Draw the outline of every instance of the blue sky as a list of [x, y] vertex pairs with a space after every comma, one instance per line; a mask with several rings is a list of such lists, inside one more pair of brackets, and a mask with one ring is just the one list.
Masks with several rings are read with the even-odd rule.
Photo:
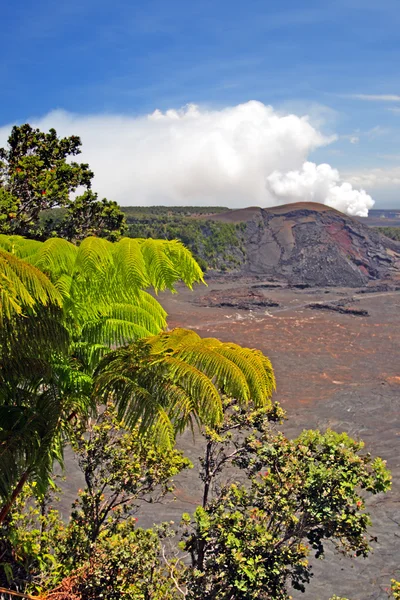
[[121, 0], [70, 0], [64, 3], [40, 0], [34, 3], [25, 1], [5, 4], [2, 10], [1, 32], [3, 51], [0, 72], [3, 85], [0, 97], [1, 125], [29, 120], [59, 109], [82, 115], [96, 114], [141, 115], [159, 109], [178, 108], [190, 102], [215, 110], [254, 99], [299, 114], [310, 113], [325, 133], [337, 133], [338, 141], [318, 150], [310, 157], [317, 162], [328, 162], [353, 178], [372, 169], [383, 183], [375, 183], [374, 194], [378, 206], [400, 206], [400, 5], [399, 0], [332, 0], [328, 2], [309, 0], [231, 0], [171, 1], [151, 0], [144, 2]]

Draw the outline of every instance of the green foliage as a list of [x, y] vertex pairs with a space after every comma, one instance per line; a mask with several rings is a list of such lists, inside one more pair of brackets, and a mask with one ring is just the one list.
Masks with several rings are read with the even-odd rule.
[[397, 241], [400, 241], [400, 227], [376, 227], [376, 231], [377, 229], [381, 234], [385, 235], [385, 236]]
[[[305, 431], [297, 440], [288, 440], [283, 434], [274, 432], [267, 424], [268, 420], [255, 418], [253, 431], [244, 432], [249, 423], [247, 415], [243, 418], [236, 408], [228, 410], [228, 418], [222, 429], [206, 430], [206, 452], [202, 464], [201, 476], [204, 483], [204, 501], [191, 518], [187, 515], [183, 521], [186, 528], [183, 547], [191, 554], [192, 568], [188, 580], [188, 598], [253, 600], [263, 598], [273, 600], [289, 598], [288, 585], [303, 592], [312, 575], [307, 556], [311, 553], [323, 557], [326, 543], [332, 543], [344, 555], [365, 556], [371, 551], [366, 535], [370, 520], [364, 504], [365, 491], [374, 494], [390, 489], [390, 476], [383, 461], [362, 453], [363, 444], [353, 440], [346, 435], [328, 431], [324, 434], [317, 431]], [[213, 480], [222, 473], [227, 465], [231, 465], [246, 474], [247, 480], [242, 484], [216, 484]], [[218, 491], [210, 495], [211, 488]], [[239, 475], [235, 479], [244, 480]]]
[[14, 233], [14, 221], [17, 215], [19, 207], [19, 203], [18, 198], [13, 195], [4, 188], [0, 186], [0, 231], [7, 234], [10, 234]]
[[[97, 195], [90, 190], [93, 173], [87, 164], [74, 162], [69, 159], [80, 154], [81, 140], [77, 135], [59, 139], [53, 128], [47, 134], [31, 127], [28, 123], [21, 126], [14, 126], [8, 140], [8, 147], [0, 149], [0, 232], [6, 234], [16, 234], [31, 237], [47, 237], [57, 235], [71, 240], [78, 241], [89, 235], [99, 235], [114, 241], [119, 238], [125, 229], [125, 218], [116, 203], [105, 199], [98, 201]], [[41, 220], [41, 213], [55, 207], [67, 207], [63, 220], [54, 227], [53, 219]], [[81, 187], [86, 188], [85, 193], [74, 200], [71, 199], [71, 194]]]
[[394, 579], [391, 580], [390, 596], [394, 598], [394, 600], [400, 600], [400, 582]]
[[[35, 314], [36, 310], [41, 306], [61, 306], [62, 301], [61, 296], [58, 290], [40, 270], [18, 258], [13, 254], [0, 248], [0, 326], [6, 321], [10, 322], [16, 316], [28, 313]], [[6, 239], [4, 244], [7, 249], [11, 250], [11, 243]]]
[[[65, 396], [62, 402], [55, 392], [60, 389], [60, 372], [70, 368], [61, 358], [68, 348], [69, 336], [61, 321], [62, 297], [58, 290], [42, 272], [7, 251], [0, 250], [0, 444], [0, 497], [4, 503], [0, 515], [0, 522], [4, 517], [11, 503], [28, 479], [34, 479], [42, 492], [48, 483], [54, 458], [61, 460], [60, 437], [54, 434], [59, 428], [59, 417], [71, 408], [77, 399], [64, 389]], [[7, 249], [12, 250], [10, 241]]]
[[[183, 562], [174, 543], [175, 536], [167, 524], [148, 530], [138, 529], [134, 514], [139, 503], [160, 500], [174, 489], [170, 479], [190, 464], [179, 451], [162, 449], [140, 435], [138, 429], [125, 431], [111, 406], [89, 428], [78, 431], [74, 445], [85, 482], [72, 508], [69, 520], [63, 524], [50, 499], [37, 503], [20, 498], [3, 527], [1, 540], [3, 552], [0, 568], [0, 584], [39, 593], [42, 599], [66, 598], [80, 600], [131, 598], [214, 600], [285, 600], [289, 598], [289, 585], [303, 591], [312, 574], [307, 560], [310, 553], [323, 556], [325, 544], [332, 543], [345, 555], [367, 555], [370, 549], [366, 534], [370, 521], [364, 505], [366, 493], [381, 493], [390, 487], [390, 477], [382, 461], [363, 453], [363, 444], [336, 432], [306, 431], [293, 441], [276, 431], [276, 424], [285, 416], [279, 405], [250, 410], [225, 397], [223, 423], [216, 428], [204, 427], [205, 452], [201, 462], [200, 477], [204, 484], [203, 504], [191, 515], [183, 514], [181, 549], [188, 553], [192, 563]], [[399, 591], [393, 581], [392, 593]]]
[[204, 216], [227, 212], [231, 209], [226, 207], [206, 206], [170, 206], [160, 205], [158, 206], [136, 206], [124, 207], [123, 210], [129, 220], [134, 220], [137, 216], [141, 217], [148, 216], [154, 217], [177, 216], [182, 216], [186, 217], [193, 216]]
[[65, 550], [60, 559], [74, 568], [84, 559], [89, 558], [98, 539], [118, 532], [118, 525], [123, 521], [130, 518], [142, 502], [158, 502], [169, 492], [173, 491], [172, 478], [181, 471], [192, 466], [179, 450], [161, 448], [142, 436], [137, 428], [127, 431], [118, 419], [112, 406], [108, 406], [95, 423], [90, 423], [88, 427], [82, 427], [74, 442], [73, 446], [86, 483], [85, 489], [79, 491], [79, 496], [73, 507], [70, 523], [65, 536]]
[[59, 512], [53, 508], [50, 503], [56, 500], [53, 490], [38, 501], [36, 484], [27, 484], [22, 493], [17, 499], [6, 521], [2, 525], [0, 531], [0, 541], [2, 548], [2, 560], [0, 564], [0, 585], [13, 589], [26, 589], [28, 585], [36, 580], [39, 581], [39, 574], [43, 572], [47, 573], [61, 570], [55, 559], [52, 547], [54, 540], [58, 538], [65, 529]]
[[3, 504], [0, 514], [0, 524], [26, 482], [35, 481], [42, 493], [48, 484], [54, 460], [62, 463], [63, 446], [70, 436], [76, 416], [87, 417], [96, 407], [96, 398], [92, 396], [92, 374], [101, 357], [113, 346], [119, 346], [145, 336], [159, 333], [166, 325], [166, 314], [162, 307], [144, 288], [173, 289], [176, 281], [181, 278], [189, 285], [202, 279], [202, 272], [189, 253], [179, 242], [123, 239], [114, 244], [99, 238], [86, 238], [78, 248], [64, 239], [54, 238], [43, 243], [16, 236], [0, 236], [0, 280], [2, 325], [0, 331], [1, 350], [0, 391], [0, 442], [2, 446], [0, 457], [0, 494]]
[[14, 126], [8, 140], [8, 147], [0, 150], [0, 185], [14, 197], [18, 199], [18, 207], [15, 215], [9, 220], [15, 234], [33, 234], [38, 223], [40, 211], [55, 206], [69, 204], [69, 194], [81, 186], [89, 188], [93, 175], [87, 164], [66, 161], [69, 157], [79, 155], [81, 142], [79, 137], [75, 136], [59, 139], [55, 130], [50, 128], [49, 133], [44, 133], [37, 129], [33, 129], [29, 124]]
[[122, 593], [126, 598], [175, 598], [176, 589], [170, 578], [171, 570], [175, 572], [174, 560], [168, 566], [168, 572], [161, 562], [161, 539], [169, 535], [168, 527], [161, 527], [157, 531], [138, 529], [133, 515], [141, 502], [157, 502], [173, 489], [172, 477], [192, 464], [177, 450], [162, 450], [140, 437], [137, 431], [125, 431], [116, 418], [112, 407], [108, 407], [97, 420], [78, 432], [74, 443], [79, 465], [86, 484], [74, 502], [68, 523], [64, 524], [58, 511], [53, 508], [54, 500], [50, 497], [36, 504], [29, 500], [35, 488], [27, 488], [24, 497], [20, 497], [2, 531], [3, 562], [0, 566], [0, 583], [30, 590], [50, 590], [55, 587], [60, 591], [68, 587], [82, 599], [103, 597], [112, 599], [120, 598]]
[[157, 600], [176, 600], [182, 596], [171, 576], [171, 572], [180, 578], [180, 571], [175, 574], [176, 569], [172, 562], [166, 568], [159, 559], [162, 551], [159, 536], [152, 530], [136, 529], [132, 520], [119, 525], [113, 535], [102, 538], [96, 547], [89, 564], [84, 573], [82, 572], [75, 582], [73, 590], [81, 600], [89, 600], [100, 598], [107, 600], [119, 600], [123, 598], [130, 600], [148, 599]]
[[0, 236], [0, 247], [8, 251], [7, 260], [16, 262], [18, 256], [35, 266], [48, 276], [61, 295], [66, 320], [72, 321], [82, 327], [87, 325], [87, 333], [92, 343], [102, 343], [110, 341], [110, 335], [106, 332], [115, 329], [118, 338], [110, 344], [124, 342], [158, 332], [165, 327], [165, 311], [144, 289], [152, 287], [157, 291], [168, 289], [175, 291], [174, 284], [181, 279], [190, 287], [196, 282], [203, 281], [202, 271], [184, 246], [176, 241], [134, 239], [124, 238], [113, 244], [101, 238], [86, 238], [78, 247], [60, 238], [53, 238], [43, 242], [38, 242], [18, 236]]
[[105, 238], [111, 241], [116, 241], [122, 236], [126, 229], [125, 217], [123, 213], [116, 202], [110, 201], [105, 198], [99, 201], [97, 195], [90, 190], [88, 190], [76, 198], [68, 207], [64, 214], [63, 218], [56, 224], [53, 223], [51, 218], [44, 221], [44, 237], [51, 235], [58, 236], [74, 242], [79, 242], [88, 237], [93, 236]]
[[246, 223], [233, 224], [215, 221], [197, 217], [226, 211], [222, 208], [172, 207], [152, 207], [146, 210], [142, 207], [124, 207], [123, 210], [127, 217], [129, 235], [133, 237], [146, 237], [170, 239], [180, 239], [191, 251], [203, 268], [212, 268], [224, 270], [236, 269], [242, 265], [245, 260], [244, 234]]
[[[81, 371], [77, 362], [68, 357], [68, 334], [56, 319], [55, 324], [51, 323], [48, 330], [43, 326], [49, 318], [46, 314], [42, 320], [39, 314], [37, 327], [34, 319], [21, 319], [23, 325], [27, 324], [31, 326], [32, 344], [24, 343], [23, 355], [16, 340], [16, 349], [9, 343], [7, 353], [1, 355], [0, 398], [0, 442], [2, 450], [0, 457], [0, 497], [3, 502], [0, 522], [6, 517], [10, 507], [27, 481], [37, 482], [37, 492], [43, 494], [51, 481], [54, 460], [62, 464], [63, 458], [63, 446], [73, 433], [73, 420], [75, 415], [87, 416], [94, 407], [92, 399], [92, 378]], [[14, 331], [22, 332], [17, 321]], [[24, 330], [23, 337], [28, 334]]]
[[[0, 446], [0, 497], [4, 504], [0, 512], [0, 523], [5, 517], [11, 504], [29, 479], [37, 482], [39, 490], [44, 491], [49, 482], [54, 459], [62, 460], [61, 440], [65, 433], [60, 427], [60, 416], [67, 414], [83, 401], [84, 389], [81, 384], [85, 379], [84, 374], [76, 372], [76, 367], [64, 359], [69, 343], [69, 335], [62, 322], [61, 316], [62, 297], [58, 290], [41, 271], [7, 251], [0, 250]], [[12, 251], [12, 242], [5, 240], [7, 249]], [[87, 399], [91, 397], [86, 385]], [[70, 385], [73, 373], [74, 385]]]
[[95, 383], [95, 392], [98, 397], [116, 402], [120, 418], [125, 418], [131, 427], [140, 420], [140, 431], [153, 431], [161, 443], [167, 445], [174, 443], [176, 433], [196, 421], [213, 425], [220, 423], [223, 415], [222, 393], [230, 395], [244, 405], [252, 401], [256, 406], [271, 407], [271, 395], [275, 388], [275, 379], [270, 361], [259, 351], [245, 348], [232, 343], [225, 343], [213, 338], [202, 338], [192, 331], [176, 328], [122, 349], [106, 354], [99, 366]]

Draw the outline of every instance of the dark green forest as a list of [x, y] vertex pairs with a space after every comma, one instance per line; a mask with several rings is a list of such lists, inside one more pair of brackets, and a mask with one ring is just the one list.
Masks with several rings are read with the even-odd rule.
[[127, 235], [134, 238], [153, 238], [170, 240], [177, 239], [183, 242], [192, 253], [203, 269], [234, 270], [242, 265], [246, 257], [244, 232], [246, 228], [246, 223], [235, 224], [219, 222], [208, 219], [209, 215], [228, 211], [229, 209], [222, 207], [174, 207], [156, 206], [154, 207], [122, 207], [127, 223]]

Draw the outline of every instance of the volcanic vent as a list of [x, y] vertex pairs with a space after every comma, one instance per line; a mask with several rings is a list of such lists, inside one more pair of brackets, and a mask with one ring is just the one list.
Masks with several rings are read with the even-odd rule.
[[346, 286], [357, 287], [365, 285], [369, 280], [400, 277], [400, 243], [392, 241], [370, 228], [332, 208], [317, 203], [296, 203], [273, 208], [263, 209], [257, 207], [231, 211], [213, 216], [214, 220], [230, 222], [246, 222], [246, 263], [243, 270], [248, 273], [284, 278], [292, 285], [305, 284], [312, 286]]

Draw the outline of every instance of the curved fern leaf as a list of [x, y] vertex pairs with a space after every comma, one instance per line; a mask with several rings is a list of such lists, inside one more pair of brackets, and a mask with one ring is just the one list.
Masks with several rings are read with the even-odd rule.
[[105, 400], [110, 399], [125, 416], [132, 411], [131, 422], [143, 421], [147, 427], [158, 419], [156, 407], [162, 406], [175, 430], [180, 431], [193, 420], [214, 426], [222, 421], [222, 395], [228, 395], [243, 403], [252, 402], [258, 406], [271, 407], [271, 393], [275, 388], [274, 376], [269, 360], [258, 351], [240, 347], [235, 344], [227, 344], [213, 338], [202, 339], [197, 333], [182, 329], [176, 329], [141, 341], [106, 355], [99, 364], [95, 379], [95, 391]]
[[146, 335], [156, 334], [166, 327], [166, 319], [161, 316], [158, 312], [154, 311], [152, 306], [147, 305], [148, 309], [141, 306], [136, 306], [128, 304], [115, 304], [110, 307], [105, 316], [109, 317], [112, 319], [122, 320], [139, 325], [146, 329], [149, 333]]
[[61, 296], [55, 287], [41, 271], [10, 253], [0, 249], [0, 325], [4, 318], [9, 319], [24, 312], [29, 309], [34, 311], [37, 305], [42, 305], [46, 306], [51, 305], [61, 306]]
[[113, 345], [122, 346], [135, 340], [149, 336], [150, 332], [143, 326], [128, 321], [104, 317], [98, 321], [86, 323], [82, 329], [81, 339], [92, 344], [103, 344], [112, 347]]
[[78, 254], [78, 248], [66, 240], [58, 238], [50, 238], [36, 247], [36, 253], [23, 257], [30, 262], [50, 277], [54, 284], [60, 276], [64, 274], [71, 274]]

